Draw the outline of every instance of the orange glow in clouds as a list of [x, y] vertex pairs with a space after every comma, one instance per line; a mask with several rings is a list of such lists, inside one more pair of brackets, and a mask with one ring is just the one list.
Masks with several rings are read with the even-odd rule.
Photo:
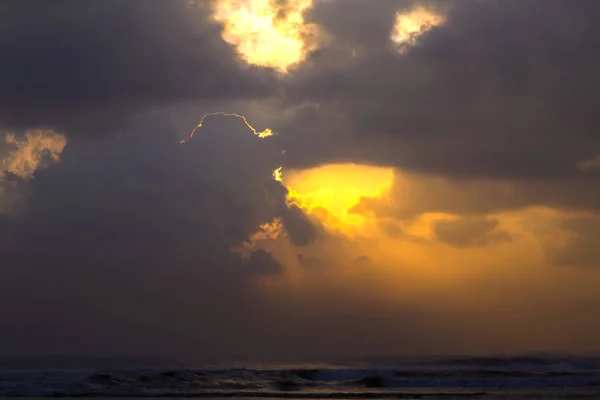
[[396, 21], [391, 36], [392, 41], [401, 45], [409, 45], [413, 46], [417, 43], [419, 36], [436, 26], [443, 24], [446, 18], [422, 6], [418, 6], [407, 12], [398, 12], [396, 16]]
[[344, 231], [354, 228], [361, 228], [365, 218], [349, 211], [364, 197], [378, 198], [386, 194], [391, 188], [394, 177], [394, 172], [392, 168], [387, 168], [353, 164], [330, 164], [306, 170], [291, 171], [286, 174], [283, 180], [289, 191], [289, 202], [300, 207], [314, 217], [321, 220], [327, 228]]
[[286, 73], [291, 66], [304, 60], [308, 51], [314, 50], [308, 39], [317, 34], [317, 25], [304, 23], [304, 12], [313, 6], [313, 0], [289, 0], [284, 2], [276, 0], [215, 0], [213, 4], [213, 18], [223, 25], [223, 39], [235, 47], [242, 58], [248, 63], [254, 65], [273, 68], [282, 73]]
[[273, 179], [278, 182], [283, 183], [283, 173], [282, 171], [283, 167], [279, 167], [273, 171]]
[[282, 222], [279, 218], [275, 218], [271, 223], [266, 223], [261, 225], [256, 233], [253, 234], [250, 238], [251, 243], [262, 240], [274, 240], [278, 239], [281, 234], [283, 230], [283, 226]]
[[3, 159], [0, 159], [0, 179], [5, 171], [10, 172], [24, 179], [31, 178], [40, 165], [44, 159], [52, 163], [58, 162], [61, 154], [66, 144], [66, 137], [51, 130], [45, 130], [35, 129], [26, 132], [23, 138], [18, 138], [13, 134], [6, 134], [4, 141], [15, 149]]
[[[394, 168], [387, 168], [353, 164], [330, 164], [304, 170], [291, 170], [284, 173], [284, 168], [280, 166], [272, 171], [272, 178], [288, 188], [288, 204], [297, 206], [301, 208], [312, 217], [320, 221], [326, 228], [348, 233], [363, 227], [364, 217], [350, 211], [363, 197], [378, 198], [388, 193], [392, 186], [394, 178]], [[257, 241], [274, 240], [279, 238], [283, 230], [283, 223], [277, 219], [269, 223], [261, 225], [258, 230], [243, 247], [253, 246]], [[216, 112], [205, 114], [190, 135], [191, 139], [197, 130], [203, 127], [204, 120], [211, 116], [239, 117], [253, 134], [263, 139], [268, 138], [276, 134], [269, 127], [259, 133], [247, 120], [245, 116], [234, 113]]]

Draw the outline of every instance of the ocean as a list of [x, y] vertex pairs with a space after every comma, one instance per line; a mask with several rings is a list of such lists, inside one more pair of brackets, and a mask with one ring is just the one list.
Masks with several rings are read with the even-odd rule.
[[196, 368], [137, 367], [133, 368], [41, 368], [37, 369], [7, 368], [0, 370], [0, 398], [21, 397], [37, 398], [56, 397], [87, 397], [108, 398], [157, 397], [168, 398], [187, 397], [210, 398], [383, 399], [395, 398], [414, 399], [462, 399], [466, 398], [489, 399], [600, 399], [600, 358], [550, 357], [508, 357], [407, 359], [336, 364], [207, 366]]

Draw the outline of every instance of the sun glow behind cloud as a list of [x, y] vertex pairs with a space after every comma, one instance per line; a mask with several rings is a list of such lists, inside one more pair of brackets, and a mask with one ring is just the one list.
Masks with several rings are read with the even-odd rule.
[[363, 165], [351, 164], [330, 164], [306, 170], [294, 170], [287, 172], [283, 178], [283, 182], [289, 189], [288, 202], [303, 209], [311, 216], [318, 219], [328, 228], [348, 232], [356, 229], [360, 229], [364, 221], [364, 216], [352, 213], [351, 209], [364, 197], [377, 198], [388, 192], [392, 185], [394, 176], [393, 169]]
[[304, 12], [313, 6], [313, 0], [290, 0], [283, 2], [275, 0], [215, 0], [213, 6], [213, 18], [224, 26], [222, 36], [225, 41], [235, 46], [241, 57], [249, 64], [273, 68], [282, 73], [286, 73], [290, 67], [304, 60], [308, 52], [315, 49], [312, 41], [318, 32], [317, 25], [305, 23]]
[[445, 23], [445, 17], [433, 11], [422, 6], [418, 6], [406, 12], [402, 11], [397, 13], [394, 27], [391, 34], [392, 41], [400, 45], [407, 45], [414, 46], [417, 42], [420, 36], [434, 27]]
[[[386, 194], [391, 189], [394, 179], [394, 168], [388, 168], [354, 164], [329, 164], [309, 169], [284, 171], [284, 167], [280, 166], [272, 171], [272, 179], [284, 185], [288, 190], [288, 204], [299, 207], [312, 217], [319, 220], [326, 228], [348, 233], [361, 229], [366, 216], [356, 213], [352, 213], [352, 209], [363, 198], [378, 198]], [[201, 129], [206, 118], [216, 116], [239, 118], [254, 135], [262, 139], [268, 138], [277, 134], [268, 128], [260, 132], [250, 124], [245, 116], [236, 113], [214, 112], [203, 115], [195, 129], [190, 134], [191, 139]], [[275, 220], [269, 223], [260, 226], [258, 230], [250, 239], [249, 245], [253, 246], [256, 241], [275, 240], [281, 236], [282, 230], [281, 220]]]
[[[374, 199], [381, 204], [400, 201], [402, 207], [410, 210], [415, 202], [423, 201], [416, 193], [424, 191], [420, 184], [424, 177], [411, 175], [389, 168], [355, 164], [329, 164], [308, 169], [296, 170], [273, 166], [270, 178], [284, 185], [288, 190], [288, 206], [298, 206], [316, 223], [337, 239], [331, 241], [325, 240], [302, 247], [296, 246], [288, 239], [282, 219], [276, 218], [260, 225], [248, 239], [231, 250], [246, 258], [257, 249], [267, 250], [279, 262], [286, 266], [286, 273], [261, 282], [263, 289], [288, 291], [295, 287], [303, 294], [307, 286], [314, 285], [312, 274], [308, 272], [307, 265], [319, 265], [330, 282], [353, 282], [362, 269], [354, 269], [368, 264], [370, 271], [377, 270], [379, 278], [373, 284], [379, 287], [382, 296], [396, 301], [397, 285], [410, 280], [413, 292], [405, 289], [405, 296], [424, 302], [428, 301], [421, 293], [434, 290], [459, 303], [463, 301], [463, 297], [455, 294], [468, 289], [474, 280], [487, 279], [480, 271], [482, 265], [497, 269], [498, 279], [513, 279], [511, 274], [502, 272], [505, 265], [532, 265], [531, 274], [544, 262], [548, 239], [530, 230], [538, 227], [538, 213], [544, 220], [560, 219], [552, 215], [529, 210], [487, 216], [498, 221], [497, 231], [489, 234], [508, 233], [509, 240], [491, 241], [485, 246], [457, 246], [441, 241], [436, 232], [436, 226], [441, 221], [456, 221], [461, 215], [451, 213], [431, 212], [419, 213], [408, 219], [392, 215], [383, 215], [357, 206], [363, 199]], [[260, 135], [243, 115], [219, 112], [205, 115], [202, 119], [212, 115], [217, 115], [242, 119], [251, 134], [269, 140], [268, 135]], [[553, 228], [559, 235], [552, 239], [554, 247], [564, 248], [567, 238], [559, 228]], [[361, 275], [361, 280], [368, 279]]]

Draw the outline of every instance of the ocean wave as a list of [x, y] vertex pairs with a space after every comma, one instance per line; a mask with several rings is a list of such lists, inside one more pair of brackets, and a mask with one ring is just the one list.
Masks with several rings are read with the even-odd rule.
[[367, 367], [275, 368], [163, 369], [131, 369], [92, 371], [88, 370], [76, 370], [0, 371], [0, 397], [90, 397], [94, 396], [115, 397], [269, 397], [296, 398], [414, 398], [415, 390], [420, 390], [421, 396], [440, 396], [441, 392], [472, 396], [498, 389], [551, 388], [591, 388], [600, 392], [600, 371], [592, 368], [576, 368], [572, 362], [566, 368], [560, 369], [557, 362], [543, 364], [536, 361], [520, 359], [502, 363], [486, 359], [478, 363], [469, 358], [459, 369], [456, 365], [456, 360], [435, 364], [415, 363], [389, 367]]
[[172, 392], [168, 391], [135, 393], [127, 392], [59, 392], [48, 393], [31, 393], [9, 394], [5, 397], [63, 397], [74, 398], [97, 397], [132, 398], [177, 398], [175, 397], [186, 398], [279, 398], [283, 399], [287, 398], [298, 399], [386, 399], [390, 398], [403, 399], [440, 399], [449, 398], [453, 399], [462, 398], [473, 398], [486, 396], [487, 392], [439, 392], [425, 393], [419, 392], [415, 393], [403, 392], [326, 392], [319, 393], [315, 392], [300, 393], [276, 392], [248, 392], [244, 391], [236, 392], [219, 391], [213, 392]]

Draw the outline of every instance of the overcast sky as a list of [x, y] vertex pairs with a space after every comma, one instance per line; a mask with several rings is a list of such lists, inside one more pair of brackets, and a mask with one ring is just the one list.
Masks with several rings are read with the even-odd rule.
[[[599, 128], [600, 2], [593, 0], [0, 0], [0, 229], [0, 353], [162, 356], [194, 361], [240, 357], [259, 360], [324, 360], [367, 355], [483, 354], [545, 352], [600, 353], [598, 309], [600, 300], [600, 139]], [[259, 134], [269, 127], [276, 135]]]

